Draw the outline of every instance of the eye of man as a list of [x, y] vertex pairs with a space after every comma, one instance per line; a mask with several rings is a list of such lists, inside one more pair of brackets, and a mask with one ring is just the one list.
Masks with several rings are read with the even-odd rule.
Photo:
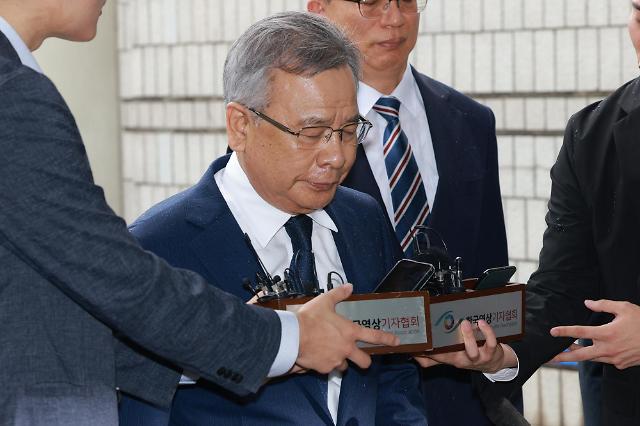
[[316, 139], [320, 138], [327, 132], [328, 128], [329, 127], [306, 127], [300, 130], [300, 136], [307, 137], [307, 138]]
[[352, 124], [345, 125], [342, 129], [342, 135], [343, 139], [349, 140], [353, 139], [356, 135], [359, 124], [357, 123], [350, 123]]

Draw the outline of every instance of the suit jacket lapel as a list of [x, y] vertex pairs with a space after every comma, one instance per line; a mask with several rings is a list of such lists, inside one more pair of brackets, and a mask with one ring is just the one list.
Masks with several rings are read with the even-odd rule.
[[444, 190], [447, 186], [452, 184], [452, 177], [458, 170], [455, 153], [453, 152], [454, 144], [458, 139], [457, 135], [458, 123], [462, 115], [458, 110], [452, 107], [448, 101], [451, 94], [434, 85], [412, 67], [412, 71], [416, 80], [425, 108], [430, 130], [439, 179], [434, 202], [431, 208], [432, 212], [436, 207], [440, 196], [445, 196]]
[[243, 233], [228, 207], [214, 179], [214, 174], [225, 166], [228, 160], [227, 156], [214, 162], [197, 186], [197, 196], [192, 199], [186, 216], [186, 220], [201, 227], [202, 231], [190, 242], [193, 255], [198, 258], [209, 273], [207, 278], [219, 287], [240, 297], [246, 301], [252, 295], [242, 287], [243, 278], [249, 278], [253, 283], [256, 272], [261, 271], [258, 263], [244, 240]]
[[638, 167], [640, 156], [640, 143], [637, 136], [640, 135], [640, 77], [630, 84], [621, 97], [619, 101], [620, 107], [625, 114], [614, 126], [614, 138], [622, 173], [625, 178], [634, 182], [640, 182], [640, 167]]
[[[361, 234], [362, 226], [356, 223], [357, 217], [355, 212], [350, 212], [347, 206], [339, 204], [334, 200], [325, 209], [338, 228], [338, 232], [332, 234], [346, 275], [345, 279], [354, 285], [354, 292], [362, 291], [357, 285], [364, 279], [359, 271], [367, 266], [358, 262], [362, 255], [362, 247], [357, 247], [357, 243], [367, 237]], [[341, 424], [341, 419], [354, 417], [359, 418], [358, 414], [359, 407], [364, 406], [360, 402], [362, 395], [360, 391], [361, 385], [361, 380], [358, 374], [351, 368], [345, 372], [342, 379], [339, 403], [338, 424]]]
[[254, 282], [256, 272], [260, 271], [260, 267], [244, 241], [242, 231], [229, 211], [228, 214], [219, 217], [202, 231], [197, 237], [192, 240], [190, 245], [194, 254], [202, 263], [209, 272], [211, 279], [217, 286], [246, 300], [250, 298], [251, 294], [241, 286], [245, 277]]
[[12, 61], [12, 62], [21, 63], [20, 59], [17, 53], [5, 35], [0, 31], [0, 56], [4, 57]]
[[634, 195], [640, 187], [640, 156], [640, 142], [639, 138], [640, 132], [640, 78], [638, 78], [628, 88], [620, 100], [620, 107], [627, 115], [618, 121], [614, 126], [614, 140], [620, 167], [620, 172], [624, 180], [629, 186], [629, 190], [636, 212], [640, 215], [640, 197]]
[[340, 258], [346, 276], [345, 279], [354, 285], [354, 292], [358, 291], [357, 283], [360, 282], [359, 275], [359, 268], [357, 267], [358, 251], [354, 244], [358, 241], [361, 241], [364, 236], [356, 231], [363, 228], [354, 223], [356, 216], [349, 214], [349, 211], [335, 205], [335, 201], [326, 206], [325, 210], [334, 222], [339, 232], [334, 232], [333, 236]]
[[347, 177], [342, 185], [370, 195], [375, 198], [378, 203], [384, 207], [384, 203], [380, 191], [370, 166], [363, 145], [358, 145], [356, 159]]

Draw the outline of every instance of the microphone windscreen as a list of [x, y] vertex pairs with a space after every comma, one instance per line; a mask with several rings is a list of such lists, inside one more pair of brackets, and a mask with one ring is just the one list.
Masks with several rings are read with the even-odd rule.
[[429, 263], [437, 267], [439, 264], [441, 268], [447, 268], [452, 265], [453, 261], [445, 249], [439, 247], [433, 246], [435, 247], [430, 247], [418, 254], [415, 254], [412, 260], [415, 260], [420, 262]]

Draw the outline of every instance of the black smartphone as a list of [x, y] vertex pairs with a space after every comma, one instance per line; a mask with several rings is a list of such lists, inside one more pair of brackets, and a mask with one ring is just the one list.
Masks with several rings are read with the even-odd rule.
[[407, 291], [417, 291], [422, 289], [435, 272], [435, 268], [431, 264], [407, 259], [402, 259], [396, 263], [379, 284], [374, 291], [374, 293], [396, 292]]
[[501, 287], [507, 284], [516, 271], [516, 266], [504, 266], [500, 267], [490, 268], [484, 271], [478, 279], [475, 290], [480, 290]]

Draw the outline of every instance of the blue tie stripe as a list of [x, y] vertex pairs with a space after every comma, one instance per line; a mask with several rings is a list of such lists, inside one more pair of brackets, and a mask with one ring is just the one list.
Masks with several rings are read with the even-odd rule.
[[419, 225], [424, 223], [429, 213], [429, 207], [422, 179], [410, 145], [405, 134], [401, 128], [399, 120], [400, 101], [392, 97], [381, 97], [373, 107], [387, 122], [383, 137], [383, 150], [387, 174], [389, 181], [394, 212], [394, 225], [398, 239], [406, 256], [410, 257], [412, 253], [411, 243], [415, 226]]

